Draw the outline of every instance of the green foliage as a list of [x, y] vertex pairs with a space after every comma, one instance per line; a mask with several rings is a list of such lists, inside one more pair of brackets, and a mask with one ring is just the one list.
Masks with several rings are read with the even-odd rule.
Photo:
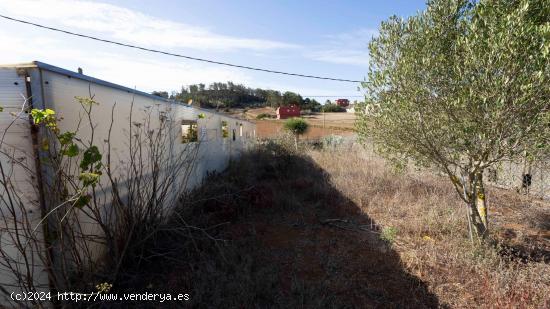
[[82, 172], [79, 176], [79, 180], [82, 181], [84, 187], [93, 186], [95, 186], [98, 182], [101, 175], [100, 173]]
[[292, 92], [288, 91], [284, 93], [282, 99], [282, 105], [286, 106], [294, 104], [295, 105], [301, 105], [303, 101], [303, 98], [299, 94]]
[[285, 130], [289, 131], [295, 135], [301, 135], [305, 133], [308, 129], [309, 125], [304, 119], [300, 118], [292, 118], [285, 121], [284, 126]]
[[198, 142], [198, 126], [196, 122], [191, 122], [187, 124], [187, 132], [183, 135], [182, 136], [182, 143]]
[[64, 132], [66, 133], [59, 134], [58, 136], [59, 142], [60, 140], [61, 145], [66, 145], [71, 143], [76, 134], [75, 132]]
[[59, 129], [57, 126], [57, 120], [55, 111], [50, 109], [32, 109], [31, 112], [31, 118], [32, 118], [35, 125], [38, 125], [43, 124], [48, 128], [55, 134], [59, 134]]
[[81, 209], [88, 204], [91, 200], [91, 196], [87, 194], [86, 195], [82, 195], [78, 197], [74, 204], [74, 207]]
[[527, 149], [532, 150], [549, 138], [550, 100], [549, 57], [545, 56], [550, 43], [548, 36], [550, 32], [547, 15], [545, 19], [538, 14], [544, 9], [544, 1], [523, 0], [512, 3], [504, 0], [490, 1], [438, 1], [430, 1], [426, 11], [405, 20], [394, 17], [382, 23], [379, 36], [370, 42], [370, 69], [368, 81], [362, 85], [367, 91], [366, 110], [359, 113], [358, 130], [361, 136], [375, 141], [379, 150], [393, 159], [402, 162], [411, 159], [422, 165], [433, 165], [448, 173], [456, 169], [469, 173], [474, 173], [506, 158], [518, 157]]
[[153, 95], [163, 98], [168, 99], [169, 97], [169, 95], [167, 91], [153, 91], [152, 94]]
[[229, 137], [229, 127], [227, 121], [221, 121], [221, 126], [222, 138], [226, 138]]
[[90, 97], [85, 97], [75, 96], [75, 98], [81, 105], [86, 106], [99, 105], [99, 103], [92, 98]]
[[342, 136], [334, 135], [331, 134], [322, 138], [322, 143], [324, 148], [335, 148], [343, 144], [344, 140], [344, 139]]
[[310, 110], [314, 112], [317, 112], [321, 110], [321, 104], [317, 101], [314, 99], [305, 98], [302, 103], [301, 105], [301, 109], [304, 110]]
[[504, 160], [523, 157], [525, 152], [548, 156], [548, 148], [545, 143], [550, 135], [550, 77], [550, 69], [548, 56], [550, 28], [547, 1], [543, 0], [491, 0], [472, 1], [460, 0], [435, 0], [429, 2], [427, 10], [406, 19], [393, 17], [381, 24], [378, 36], [370, 42], [370, 69], [368, 79], [363, 85], [367, 93], [365, 104], [359, 108], [357, 130], [363, 140], [372, 140], [379, 151], [395, 163], [403, 165], [412, 160], [418, 165], [436, 167], [453, 179], [462, 179], [453, 183], [461, 198], [472, 207], [474, 219], [481, 218], [482, 223], [474, 222], [477, 231], [483, 231], [485, 207], [476, 197], [483, 193], [483, 170]]
[[183, 87], [180, 92], [176, 92], [171, 95], [164, 91], [156, 91], [152, 93], [158, 96], [175, 100], [187, 104], [191, 98], [194, 104], [207, 108], [239, 108], [262, 107], [269, 106], [275, 108], [282, 105], [286, 105], [295, 104], [300, 105], [302, 109], [306, 109], [317, 110], [320, 105], [317, 101], [307, 98], [304, 100], [301, 95], [293, 92], [286, 92], [282, 95], [280, 91], [257, 88], [255, 89], [231, 82], [224, 83], [216, 82], [207, 86], [203, 84], [191, 85], [188, 87]]
[[273, 115], [265, 113], [262, 113], [258, 115], [257, 114], [256, 119], [260, 119], [259, 120], [261, 119], [270, 118], [276, 118]]
[[4, 110], [4, 109], [1, 105], [0, 107], [0, 112], [3, 112]]
[[79, 153], [79, 149], [77, 145], [73, 143], [68, 146], [68, 147], [64, 149], [62, 153], [67, 156], [70, 157], [76, 157]]
[[[56, 111], [50, 109], [31, 109], [31, 116], [35, 125], [43, 125], [52, 132], [60, 146], [58, 159], [61, 160], [65, 157], [71, 158], [76, 157], [80, 154], [80, 150], [78, 146], [74, 141], [77, 132], [67, 132], [61, 133], [57, 125]], [[82, 182], [82, 189], [90, 186], [95, 187], [99, 181], [101, 175], [102, 163], [102, 156], [97, 146], [92, 145], [84, 151], [82, 159], [80, 162], [80, 167], [82, 171], [77, 178]], [[81, 208], [88, 204], [90, 200], [90, 196], [85, 194], [78, 197], [73, 206], [77, 208]], [[76, 97], [77, 101], [84, 107], [89, 107], [98, 103], [90, 98], [86, 98]], [[50, 139], [43, 137], [41, 150], [46, 151], [50, 150]]]
[[206, 115], [204, 113], [200, 113], [199, 115], [198, 113], [198, 119], [202, 119], [206, 118]]
[[55, 111], [48, 109], [43, 110], [41, 109], [32, 109], [31, 112], [31, 116], [35, 124], [45, 123], [47, 125], [51, 123], [55, 122]]
[[389, 244], [393, 244], [394, 243], [398, 232], [397, 228], [393, 227], [385, 227], [384, 229], [383, 227], [381, 234], [380, 233], [380, 238], [384, 241]]
[[80, 164], [80, 168], [84, 171], [88, 170], [92, 171], [93, 170], [99, 170], [101, 167], [101, 162], [102, 156], [97, 147], [93, 145], [84, 151], [82, 160]]
[[346, 109], [342, 107], [335, 104], [326, 104], [321, 107], [321, 111], [326, 112], [346, 112]]
[[105, 282], [104, 282], [97, 285], [96, 284], [96, 288], [98, 292], [99, 293], [108, 293], [111, 289], [113, 286], [112, 284]]

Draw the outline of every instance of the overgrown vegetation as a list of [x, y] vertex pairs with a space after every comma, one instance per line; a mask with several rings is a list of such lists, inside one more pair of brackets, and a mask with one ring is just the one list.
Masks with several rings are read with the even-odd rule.
[[277, 118], [275, 117], [277, 116], [266, 113], [261, 113], [257, 115], [256, 118], [257, 119], [262, 120], [260, 119], [271, 118]]
[[[411, 168], [396, 174], [392, 166], [370, 149], [365, 150], [355, 146], [326, 151], [315, 151], [309, 152], [315, 162], [329, 175], [333, 186], [381, 227], [381, 237], [392, 240], [392, 249], [397, 252], [406, 271], [426, 283], [430, 292], [434, 293], [442, 307], [461, 308], [546, 308], [550, 303], [550, 297], [546, 291], [550, 290], [550, 243], [548, 239], [549, 228], [547, 222], [550, 211], [549, 203], [512, 192], [491, 187], [486, 188], [493, 198], [492, 228], [489, 236], [499, 243], [495, 246], [471, 244], [468, 233], [464, 228], [467, 223], [466, 207], [455, 193], [452, 184], [444, 181], [443, 177], [434, 175], [427, 171], [421, 172]], [[360, 237], [358, 232], [352, 237]]]
[[[151, 257], [143, 270], [134, 272], [135, 279], [126, 289], [147, 288], [153, 292], [168, 288], [186, 290], [191, 296], [190, 306], [237, 308], [244, 304], [248, 307], [292, 308], [373, 307], [439, 307], [478, 308], [505, 307], [540, 308], [548, 305], [549, 266], [544, 259], [524, 259], [504, 249], [512, 243], [507, 236], [510, 222], [518, 236], [539, 225], [539, 233], [545, 228], [539, 224], [543, 218], [532, 213], [532, 209], [550, 211], [550, 205], [510, 193], [495, 202], [495, 224], [491, 234], [502, 243], [497, 247], [471, 244], [463, 227], [467, 220], [460, 199], [453, 194], [453, 188], [434, 175], [412, 171], [396, 175], [379, 156], [348, 143], [335, 148], [297, 153], [291, 143], [276, 144], [267, 141], [258, 151], [244, 156], [221, 175], [212, 175], [203, 186], [186, 196], [177, 215], [151, 242]], [[530, 238], [524, 249], [528, 257], [530, 248], [539, 247], [550, 259], [550, 247], [544, 238]], [[526, 216], [515, 221], [514, 217], [521, 212]], [[480, 285], [484, 288], [471, 294]]]
[[[295, 149], [291, 139], [278, 143], [264, 141], [256, 151], [244, 155], [224, 173], [212, 175], [198, 188], [171, 203], [173, 212], [163, 212], [151, 198], [151, 194], [172, 189], [170, 179], [160, 177], [144, 186], [143, 175], [137, 164], [145, 163], [138, 159], [130, 167], [132, 198], [114, 206], [119, 211], [116, 217], [94, 217], [94, 189], [102, 186], [95, 177], [72, 181], [89, 182], [91, 198], [80, 207], [66, 207], [55, 216], [57, 222], [67, 222], [58, 230], [73, 236], [64, 245], [70, 267], [57, 274], [71, 289], [133, 293], [146, 291], [152, 293], [182, 292], [190, 294], [190, 300], [183, 305], [193, 307], [231, 308], [252, 307], [286, 308], [379, 307], [515, 307], [538, 308], [548, 306], [550, 246], [545, 238], [533, 236], [516, 237], [512, 235], [542, 235], [548, 228], [543, 215], [532, 212], [535, 208], [543, 214], [550, 212], [550, 205], [501, 191], [504, 196], [494, 202], [494, 225], [491, 236], [499, 241], [499, 246], [472, 245], [463, 227], [467, 219], [459, 198], [453, 194], [453, 187], [434, 175], [412, 171], [396, 174], [376, 154], [332, 136], [320, 150]], [[36, 110], [34, 114], [41, 128], [52, 132], [63, 148], [48, 147], [48, 152], [54, 148], [59, 158], [78, 158], [78, 172], [103, 172], [99, 177], [109, 176], [108, 164], [97, 165], [110, 155], [91, 150], [93, 143], [79, 144], [78, 134], [66, 136], [48, 124], [58, 121], [53, 111]], [[101, 228], [114, 237], [112, 241], [103, 237], [81, 241], [82, 231], [73, 228], [80, 218], [75, 215], [88, 210], [95, 223], [112, 224]], [[144, 134], [151, 130], [146, 122], [133, 124], [133, 155], [150, 148], [162, 134]], [[115, 241], [105, 264], [88, 263], [95, 254], [87, 245], [97, 242], [102, 245]], [[99, 307], [150, 307], [151, 303], [113, 301], [84, 304]], [[166, 169], [160, 155], [149, 167]], [[170, 166], [171, 176], [183, 172]], [[78, 152], [72, 151], [69, 140], [77, 144]], [[160, 184], [156, 191], [150, 184]], [[29, 279], [19, 272], [23, 281]]]
[[[297, 154], [291, 142], [287, 147], [267, 141], [258, 151], [245, 155], [221, 175], [214, 175], [205, 181], [205, 185], [199, 188], [186, 197], [178, 214], [151, 245], [154, 256], [144, 270], [135, 273], [135, 284], [127, 289], [150, 285], [150, 291], [162, 291], [167, 288], [188, 291], [192, 297], [189, 306], [219, 308], [257, 308], [315, 308], [389, 306], [437, 307], [437, 300], [415, 276], [403, 271], [399, 257], [378, 235], [380, 228], [352, 202], [333, 187], [331, 177], [319, 165], [304, 154]], [[185, 230], [184, 226], [195, 226], [195, 229]]]
[[346, 112], [346, 110], [344, 107], [334, 104], [326, 104], [321, 107], [321, 111], [324, 112]]
[[[40, 132], [39, 148], [40, 168], [47, 172], [39, 173], [26, 160], [15, 160], [15, 154], [1, 148], [0, 155], [11, 159], [0, 162], [1, 213], [0, 218], [2, 236], [10, 245], [0, 245], [0, 265], [12, 273], [14, 287], [23, 292], [51, 291], [54, 296], [57, 291], [74, 291], [80, 293], [105, 292], [128, 281], [132, 269], [140, 268], [149, 251], [149, 239], [158, 233], [175, 203], [184, 192], [197, 158], [198, 145], [179, 148], [177, 154], [171, 146], [181, 133], [172, 126], [171, 114], [160, 107], [149, 108], [130, 116], [124, 160], [114, 163], [110, 131], [103, 141], [94, 140], [95, 124], [93, 110], [99, 103], [91, 96], [75, 98], [82, 108], [81, 116], [76, 130], [63, 132], [59, 126], [62, 116], [50, 109], [32, 109], [30, 114], [34, 124], [33, 129]], [[15, 167], [40, 181], [43, 189], [41, 202], [29, 201], [24, 192], [18, 191], [9, 172]], [[58, 306], [74, 306], [74, 302], [70, 300], [34, 297], [25, 299], [10, 299], [17, 306], [47, 307], [52, 303]], [[14, 114], [13, 122], [28, 117], [25, 112], [26, 100], [19, 114]], [[9, 301], [10, 289], [0, 285], [0, 290]], [[47, 280], [41, 280], [44, 276], [41, 266], [48, 272]], [[89, 133], [84, 139], [79, 133], [81, 129]], [[115, 104], [112, 109], [111, 129], [114, 121]], [[123, 158], [118, 152], [116, 158]]]

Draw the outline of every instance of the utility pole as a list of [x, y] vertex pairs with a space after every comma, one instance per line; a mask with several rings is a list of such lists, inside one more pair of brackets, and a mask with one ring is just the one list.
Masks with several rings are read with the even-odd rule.
[[325, 115], [325, 111], [323, 108], [323, 134], [324, 134], [326, 129], [325, 128], [326, 117]]

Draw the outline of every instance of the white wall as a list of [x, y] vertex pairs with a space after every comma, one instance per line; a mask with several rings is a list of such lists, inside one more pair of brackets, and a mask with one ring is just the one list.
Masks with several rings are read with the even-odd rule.
[[[5, 263], [9, 261], [12, 267], [18, 269], [24, 274], [34, 278], [34, 284], [45, 290], [48, 286], [47, 274], [43, 263], [37, 255], [32, 253], [31, 246], [27, 245], [28, 236], [32, 235], [42, 241], [42, 229], [38, 228], [33, 234], [27, 228], [38, 226], [41, 214], [39, 205], [31, 133], [29, 119], [26, 109], [26, 93], [25, 78], [18, 75], [15, 68], [0, 68], [0, 106], [4, 108], [0, 115], [0, 170], [13, 186], [11, 190], [6, 191], [4, 186], [0, 185], [0, 286], [10, 292], [22, 292], [27, 290], [18, 288], [17, 278]], [[9, 304], [9, 301], [0, 294], [0, 306]], [[28, 259], [25, 261], [22, 251], [16, 245], [25, 250]], [[0, 173], [0, 182], [3, 179]], [[30, 221], [25, 222], [25, 218]]]
[[[194, 108], [184, 105], [167, 102], [161, 99], [157, 100], [127, 91], [113, 88], [53, 72], [43, 71], [44, 106], [55, 110], [63, 119], [58, 126], [62, 132], [76, 130], [78, 121], [85, 118], [82, 107], [73, 99], [77, 96], [85, 97], [91, 95], [99, 104], [92, 107], [92, 121], [94, 128], [94, 142], [105, 154], [107, 150], [107, 141], [111, 129], [111, 149], [113, 156], [111, 167], [114, 171], [122, 173], [128, 158], [128, 143], [130, 131], [130, 123], [143, 123], [148, 116], [146, 111], [152, 109], [158, 109], [169, 114], [173, 124], [172, 130], [173, 148], [172, 155], [177, 156], [188, 149], [189, 145], [180, 143], [180, 125], [182, 120], [197, 120], [199, 128], [199, 158], [196, 174], [190, 187], [201, 182], [207, 171], [222, 171], [226, 167], [230, 157], [234, 158], [250, 147], [254, 140], [253, 135], [255, 128], [254, 124], [208, 111]], [[90, 126], [81, 124], [77, 135], [86, 140], [90, 140], [91, 134]], [[227, 121], [230, 127], [229, 137], [224, 139], [221, 135], [221, 120]], [[152, 127], [158, 125], [159, 118], [150, 117]], [[232, 130], [236, 130], [236, 141], [232, 140]], [[109, 127], [112, 113], [114, 113], [112, 128]], [[239, 127], [243, 124], [243, 136], [240, 136]], [[205, 118], [199, 120], [199, 114], [203, 114]]]
[[[169, 141], [166, 145], [167, 153], [164, 160], [172, 162], [190, 155], [198, 146], [198, 155], [195, 168], [189, 180], [183, 188], [183, 179], [178, 179], [183, 189], [191, 189], [201, 183], [207, 172], [224, 171], [231, 159], [235, 159], [244, 151], [253, 147], [255, 139], [255, 124], [207, 111], [159, 99], [119, 87], [112, 87], [102, 82], [97, 82], [92, 79], [85, 80], [73, 75], [34, 67], [26, 69], [33, 77], [34, 107], [39, 108], [49, 108], [55, 110], [60, 120], [57, 125], [61, 132], [75, 131], [82, 142], [95, 144], [104, 155], [104, 165], [110, 133], [111, 157], [111, 168], [115, 177], [125, 179], [130, 158], [129, 138], [135, 125], [145, 125], [146, 121], [152, 129], [160, 127], [159, 111], [165, 113], [169, 119]], [[28, 173], [9, 160], [7, 156], [0, 155], [1, 164], [8, 169], [13, 169], [14, 184], [23, 197], [25, 208], [32, 212], [32, 218], [37, 224], [40, 217], [37, 188], [39, 184], [35, 180], [36, 174], [29, 121], [26, 113], [5, 131], [14, 118], [10, 113], [21, 109], [26, 91], [24, 78], [17, 75], [15, 67], [0, 69], [0, 106], [4, 107], [4, 112], [0, 113], [0, 135], [6, 135], [1, 150], [21, 158], [30, 168]], [[197, 120], [200, 141], [194, 143], [181, 144], [181, 120]], [[99, 104], [92, 107], [90, 120], [86, 115], [83, 108], [76, 100], [76, 96], [81, 97], [92, 96]], [[106, 177], [102, 177], [101, 184], [105, 191], [103, 196], [99, 194], [100, 202], [108, 206], [110, 199], [109, 193], [110, 183]], [[41, 275], [35, 277], [43, 286], [47, 288], [47, 277], [42, 264], [36, 261], [33, 270]], [[0, 284], [6, 288], [13, 279], [9, 271], [0, 265]], [[98, 233], [98, 227], [83, 216], [84, 232], [91, 235]], [[168, 207], [175, 205], [180, 192], [173, 189], [166, 203]], [[0, 236], [2, 248], [9, 248], [13, 242], [3, 232]], [[221, 128], [223, 120], [229, 124], [229, 137], [223, 139]], [[96, 246], [95, 251], [99, 257], [103, 249]], [[76, 160], [69, 168], [78, 170]], [[5, 210], [7, 206], [0, 201], [0, 209]], [[143, 169], [146, 174], [150, 167], [144, 165]], [[231, 137], [234, 129], [236, 134], [235, 140]], [[9, 250], [11, 255], [17, 255], [15, 251]], [[0, 229], [8, 227], [0, 223]]]

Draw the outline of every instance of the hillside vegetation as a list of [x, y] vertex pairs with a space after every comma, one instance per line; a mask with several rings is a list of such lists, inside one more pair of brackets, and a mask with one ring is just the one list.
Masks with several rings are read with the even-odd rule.
[[196, 84], [182, 87], [179, 92], [174, 92], [170, 94], [165, 91], [156, 91], [152, 94], [186, 103], [192, 100], [193, 104], [205, 108], [220, 108], [224, 109], [235, 108], [243, 108], [262, 107], [269, 106], [273, 108], [293, 104], [297, 104], [303, 109], [315, 110], [320, 110], [321, 104], [314, 99], [304, 98], [299, 94], [290, 91], [282, 92], [276, 90], [256, 88], [251, 88], [240, 84], [236, 84], [230, 81], [226, 83], [218, 82], [208, 85], [202, 84]]

